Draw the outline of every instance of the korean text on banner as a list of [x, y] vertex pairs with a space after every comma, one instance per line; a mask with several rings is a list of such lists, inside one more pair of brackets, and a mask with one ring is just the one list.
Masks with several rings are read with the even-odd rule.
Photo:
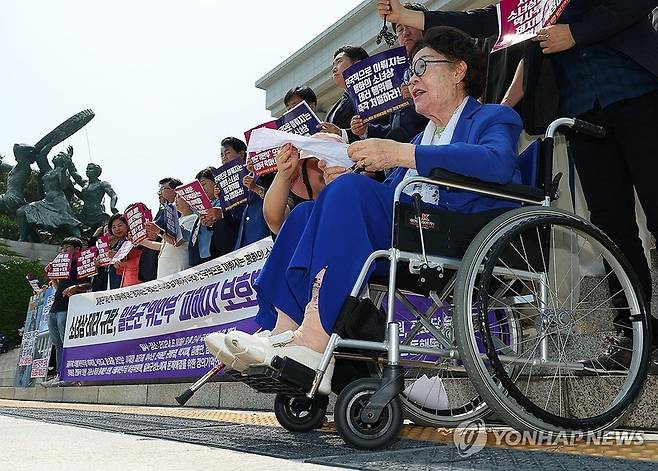
[[205, 214], [212, 206], [211, 202], [201, 185], [199, 181], [196, 180], [188, 184], [176, 188], [176, 193], [182, 197], [188, 204], [193, 211], [198, 214]]
[[254, 318], [258, 309], [256, 294], [253, 286], [271, 250], [272, 242], [269, 237], [232, 253], [167, 277], [133, 286], [109, 291], [79, 294], [71, 298], [69, 305], [64, 346], [62, 379], [76, 381], [135, 381], [178, 378], [198, 378], [217, 362], [205, 348], [204, 337], [211, 332], [237, 329], [253, 333], [257, 328]]
[[48, 278], [52, 280], [63, 279], [68, 279], [70, 275], [72, 263], [72, 254], [68, 253], [59, 253], [53, 260], [49, 265], [49, 270], [47, 273]]
[[96, 247], [91, 247], [81, 252], [77, 260], [77, 278], [85, 278], [90, 277], [96, 275], [98, 271], [96, 266], [95, 261], [98, 251]]
[[221, 190], [219, 198], [221, 203], [220, 205], [223, 210], [228, 210], [247, 201], [247, 189], [243, 183], [243, 179], [248, 173], [247, 169], [241, 161], [236, 159], [220, 167], [213, 172], [215, 181]]
[[360, 61], [346, 69], [343, 73], [349, 96], [357, 113], [362, 119], [366, 123], [387, 115], [410, 105], [412, 100], [404, 98], [401, 87], [404, 83], [404, 77], [409, 67], [406, 50], [403, 46], [385, 51]]
[[129, 230], [128, 237], [134, 245], [147, 238], [146, 226], [146, 222], [152, 220], [152, 212], [142, 203], [134, 203], [125, 210], [124, 215], [127, 221]]
[[491, 52], [495, 52], [535, 37], [540, 29], [555, 24], [557, 20], [568, 4], [570, 0], [502, 0], [497, 6], [500, 32], [499, 37]]
[[171, 237], [178, 243], [182, 239], [182, 231], [179, 220], [179, 215], [177, 210], [174, 204], [168, 203], [163, 206], [163, 210], [164, 228], [165, 233]]
[[109, 237], [110, 236], [104, 235], [97, 239], [96, 246], [98, 251], [97, 255], [99, 264], [101, 266], [109, 266], [112, 262], [112, 258], [110, 254]]

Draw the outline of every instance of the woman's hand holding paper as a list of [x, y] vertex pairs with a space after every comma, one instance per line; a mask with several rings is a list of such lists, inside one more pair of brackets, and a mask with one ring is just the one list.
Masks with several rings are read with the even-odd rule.
[[348, 148], [348, 154], [351, 160], [355, 162], [357, 167], [367, 171], [372, 172], [393, 168], [400, 166], [408, 168], [415, 168], [415, 148], [412, 144], [400, 143], [385, 139], [368, 139], [351, 144]]

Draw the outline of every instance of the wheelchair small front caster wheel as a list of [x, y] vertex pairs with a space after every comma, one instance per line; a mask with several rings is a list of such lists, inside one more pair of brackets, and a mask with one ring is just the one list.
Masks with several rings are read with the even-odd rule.
[[346, 443], [358, 449], [378, 449], [387, 447], [399, 439], [400, 430], [403, 422], [401, 405], [398, 396], [389, 402], [383, 410], [378, 421], [371, 424], [364, 423], [360, 417], [361, 412], [368, 403], [370, 398], [381, 386], [381, 382], [374, 378], [363, 378], [349, 384], [339, 395], [335, 408], [334, 418], [337, 431]]
[[277, 394], [275, 399], [274, 408], [275, 415], [278, 421], [286, 430], [294, 432], [305, 432], [322, 427], [326, 418], [326, 411], [328, 403], [328, 396], [322, 396], [318, 395], [312, 399], [296, 396], [291, 396], [283, 394]]

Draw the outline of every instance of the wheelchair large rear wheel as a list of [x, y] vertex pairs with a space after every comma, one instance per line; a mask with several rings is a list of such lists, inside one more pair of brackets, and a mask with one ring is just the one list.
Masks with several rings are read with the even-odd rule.
[[[455, 331], [461, 359], [479, 393], [504, 421], [519, 431], [574, 435], [603, 433], [621, 422], [640, 393], [646, 377], [651, 350], [651, 343], [646, 303], [638, 281], [624, 256], [609, 238], [589, 222], [564, 211], [543, 207], [517, 209], [499, 217], [484, 228], [472, 242], [463, 259], [458, 273], [455, 291], [456, 306]], [[522, 341], [513, 349], [502, 343], [483, 313], [502, 307], [510, 312], [521, 331]], [[486, 355], [482, 354], [480, 344], [485, 343]]]
[[[454, 358], [445, 358], [424, 354], [401, 354], [400, 364], [404, 367], [405, 390], [399, 395], [405, 417], [418, 425], [438, 427], [455, 427], [462, 423], [485, 418], [490, 415], [491, 411], [471, 382], [461, 361]], [[453, 313], [454, 309], [452, 292], [453, 280], [447, 283], [443, 293], [432, 292], [430, 298], [400, 291], [396, 292], [395, 319], [401, 326], [400, 344], [444, 349], [449, 350], [456, 349], [453, 328]], [[504, 308], [489, 311], [488, 321], [492, 324], [492, 337], [498, 336], [498, 341], [510, 345], [520, 342], [519, 336], [520, 332], [510, 315]], [[386, 298], [383, 291], [371, 290], [371, 296], [376, 305], [386, 306]], [[484, 352], [483, 342], [480, 342], [481, 351]]]

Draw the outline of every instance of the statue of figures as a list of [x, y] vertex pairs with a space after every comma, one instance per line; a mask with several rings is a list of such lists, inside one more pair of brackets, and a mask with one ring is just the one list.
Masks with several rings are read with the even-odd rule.
[[80, 216], [80, 218], [84, 224], [94, 230], [108, 222], [109, 217], [105, 212], [105, 207], [103, 201], [105, 195], [110, 196], [110, 208], [113, 215], [119, 212], [116, 206], [118, 198], [110, 183], [99, 179], [103, 169], [98, 165], [93, 163], [88, 163], [86, 171], [86, 175], [88, 178], [88, 183], [83, 187], [81, 191], [76, 191], [79, 197], [84, 203]]
[[30, 203], [19, 208], [15, 215], [19, 228], [21, 241], [38, 242], [37, 229], [44, 229], [49, 231], [77, 237], [81, 237], [81, 223], [73, 214], [69, 203], [64, 192], [70, 184], [70, 176], [67, 169], [70, 155], [62, 151], [53, 158], [53, 169], [47, 171], [42, 179], [45, 196], [43, 200]]
[[36, 161], [45, 159], [52, 146], [47, 146], [38, 151], [35, 147], [24, 144], [14, 144], [13, 151], [17, 165], [12, 168], [7, 177], [7, 188], [5, 193], [0, 196], [0, 213], [7, 214], [13, 216], [20, 207], [26, 204], [24, 189], [31, 175], [31, 170], [30, 165]]
[[[0, 196], [0, 213], [14, 215], [21, 206], [25, 205], [25, 186], [31, 175], [30, 165], [36, 162], [41, 172], [42, 177], [51, 170], [47, 160], [47, 155], [54, 146], [62, 142], [89, 123], [95, 116], [92, 110], [84, 110], [67, 119], [32, 146], [17, 143], [14, 147], [14, 153], [17, 165], [10, 170], [7, 180], [7, 191]], [[69, 173], [80, 186], [84, 186], [85, 182], [78, 174], [69, 156], [67, 164]], [[70, 179], [65, 191], [70, 197], [74, 193]]]

